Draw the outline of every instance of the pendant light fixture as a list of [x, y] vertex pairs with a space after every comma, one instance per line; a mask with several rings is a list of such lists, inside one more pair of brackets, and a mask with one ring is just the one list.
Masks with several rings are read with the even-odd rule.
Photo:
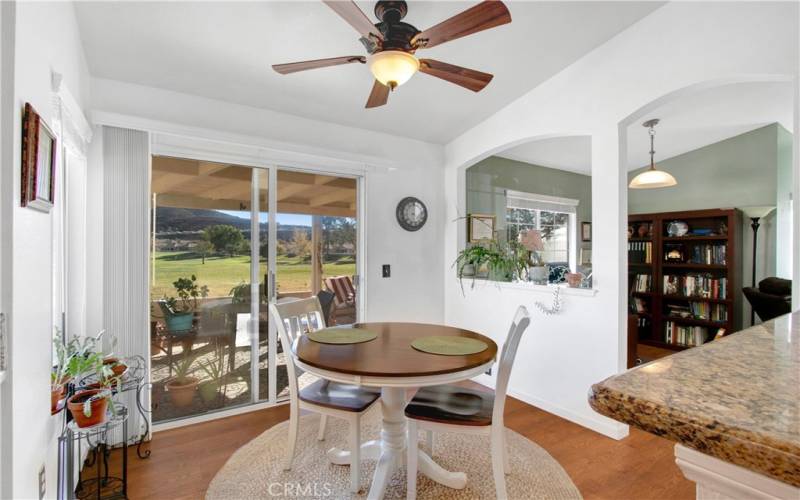
[[639, 174], [632, 179], [628, 188], [637, 189], [648, 189], [674, 186], [678, 183], [673, 176], [666, 172], [655, 168], [654, 159], [655, 150], [654, 149], [654, 140], [655, 132], [654, 127], [659, 123], [660, 119], [652, 119], [643, 123], [643, 126], [649, 129], [650, 141], [650, 165], [649, 169]]

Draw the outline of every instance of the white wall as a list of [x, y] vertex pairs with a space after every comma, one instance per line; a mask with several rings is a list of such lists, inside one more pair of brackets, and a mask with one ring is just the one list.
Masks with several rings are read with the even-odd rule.
[[[103, 79], [92, 79], [92, 106], [96, 122], [200, 139], [209, 144], [220, 142], [245, 148], [259, 148], [261, 157], [274, 159], [276, 164], [301, 166], [311, 168], [367, 166], [366, 204], [367, 320], [443, 321], [443, 291], [441, 281], [430, 277], [441, 275], [443, 256], [441, 252], [444, 206], [441, 199], [443, 150], [441, 146], [371, 131], [316, 121], [276, 112], [147, 87]], [[429, 222], [419, 232], [408, 232], [399, 227], [395, 218], [395, 207], [404, 196], [416, 196], [426, 203], [429, 210]], [[392, 278], [381, 279], [381, 264], [392, 264]], [[214, 154], [213, 145], [207, 145], [210, 154]]]
[[[12, 404], [10, 423], [12, 427], [12, 453], [11, 490], [13, 498], [38, 498], [38, 470], [46, 464], [47, 497], [55, 497], [57, 464], [55, 437], [60, 429], [60, 417], [49, 417], [49, 385], [51, 342], [54, 324], [51, 299], [53, 295], [53, 215], [19, 207], [20, 197], [20, 178], [21, 116], [24, 104], [29, 101], [49, 124], [53, 122], [56, 110], [51, 89], [51, 69], [63, 73], [64, 84], [75, 96], [81, 105], [86, 103], [89, 87], [89, 77], [72, 4], [59, 2], [45, 3], [22, 2], [16, 4], [15, 71], [13, 94], [13, 159], [11, 163], [13, 182], [13, 209], [10, 215], [11, 231], [2, 235], [11, 239], [11, 253], [3, 256], [11, 270], [10, 281], [5, 281], [4, 286], [11, 286], [11, 308], [12, 376], [10, 385]], [[57, 187], [56, 197], [63, 196], [63, 191]], [[4, 95], [11, 90], [4, 88]]]
[[[626, 145], [618, 130], [637, 118], [656, 100], [683, 89], [697, 88], [698, 83], [733, 81], [767, 75], [798, 75], [798, 4], [785, 3], [676, 3], [667, 4], [446, 146], [445, 198], [448, 222], [457, 216], [455, 206], [464, 207], [464, 168], [485, 157], [537, 136], [592, 134], [593, 220], [593, 248], [595, 297], [567, 296], [562, 314], [548, 318], [536, 314], [518, 352], [518, 361], [511, 379], [510, 391], [537, 405], [612, 436], [623, 437], [627, 428], [593, 412], [586, 401], [590, 385], [624, 369], [625, 362], [625, 226], [627, 194], [624, 172]], [[445, 321], [459, 326], [481, 330], [501, 341], [517, 304], [531, 305], [534, 300], [549, 301], [549, 292], [489, 288], [462, 296], [452, 270], [445, 270]], [[445, 262], [453, 262], [463, 238], [463, 224], [447, 223], [445, 235]]]

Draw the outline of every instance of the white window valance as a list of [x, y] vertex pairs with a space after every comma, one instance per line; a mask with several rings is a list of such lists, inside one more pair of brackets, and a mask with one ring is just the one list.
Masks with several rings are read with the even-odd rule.
[[575, 214], [580, 200], [574, 199], [509, 190], [505, 191], [507, 208], [517, 208], [533, 210], [540, 210], [557, 212]]

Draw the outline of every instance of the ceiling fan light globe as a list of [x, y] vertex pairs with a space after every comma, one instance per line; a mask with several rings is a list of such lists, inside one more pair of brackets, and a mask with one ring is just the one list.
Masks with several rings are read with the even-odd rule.
[[368, 57], [368, 65], [375, 79], [385, 86], [389, 86], [392, 89], [407, 82], [419, 69], [420, 64], [417, 58], [413, 55], [406, 52], [394, 50], [389, 50], [376, 53]]
[[629, 188], [634, 189], [646, 189], [661, 188], [675, 186], [677, 183], [676, 179], [670, 174], [664, 171], [653, 169], [649, 169], [634, 177], [629, 184]]

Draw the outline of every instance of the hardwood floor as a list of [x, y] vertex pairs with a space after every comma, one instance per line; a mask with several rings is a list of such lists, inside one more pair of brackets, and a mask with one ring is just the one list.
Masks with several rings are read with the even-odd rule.
[[[672, 442], [632, 428], [628, 438], [616, 441], [509, 397], [506, 407], [506, 426], [534, 441], [544, 448], [562, 465], [586, 499], [694, 499], [694, 485], [683, 477], [674, 462]], [[202, 499], [210, 481], [234, 451], [272, 426], [288, 418], [288, 404], [278, 407], [214, 421], [156, 433], [151, 444], [152, 456], [142, 461], [135, 456], [135, 448], [129, 449], [129, 498], [133, 500], [148, 499]], [[112, 472], [117, 467], [121, 454], [117, 449], [111, 459]]]

